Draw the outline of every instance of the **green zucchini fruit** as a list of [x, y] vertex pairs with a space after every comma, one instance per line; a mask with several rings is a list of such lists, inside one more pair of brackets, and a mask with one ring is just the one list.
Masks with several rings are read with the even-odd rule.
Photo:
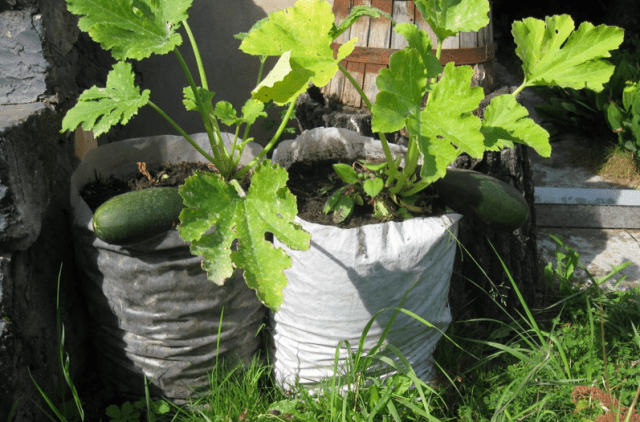
[[93, 219], [93, 228], [98, 238], [110, 244], [123, 245], [138, 243], [165, 232], [175, 227], [179, 222], [179, 214], [184, 207], [182, 197], [180, 196], [177, 188], [169, 187], [161, 187], [129, 192], [112, 198], [104, 203], [95, 211]]
[[482, 173], [469, 170], [455, 169], [448, 169], [445, 177], [433, 183], [440, 197], [446, 206], [456, 212], [479, 220], [494, 227], [505, 230], [512, 231], [522, 226], [528, 217], [529, 207], [521, 193], [514, 187], [506, 183]]

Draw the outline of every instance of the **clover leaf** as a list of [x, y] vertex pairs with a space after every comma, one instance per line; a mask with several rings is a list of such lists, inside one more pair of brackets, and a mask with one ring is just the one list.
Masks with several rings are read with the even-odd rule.
[[[237, 184], [227, 183], [218, 175], [199, 172], [188, 180], [179, 190], [186, 206], [180, 216], [181, 224], [178, 229], [182, 238], [191, 243], [191, 253], [203, 256], [203, 269], [207, 271], [209, 279], [219, 284], [232, 275], [233, 267], [244, 269], [244, 276], [248, 286], [256, 291], [259, 299], [272, 310], [277, 311], [283, 302], [283, 290], [288, 282], [283, 271], [291, 266], [291, 260], [282, 249], [276, 249], [265, 237], [265, 233], [271, 233], [290, 248], [301, 250], [309, 249], [310, 235], [293, 222], [297, 212], [296, 200], [286, 186], [288, 175], [284, 169], [265, 161], [256, 166], [249, 191], [245, 194]], [[232, 250], [233, 241], [237, 239], [237, 250]]]
[[78, 103], [65, 115], [62, 124], [62, 132], [69, 130], [75, 130], [80, 124], [85, 131], [93, 130], [96, 137], [108, 131], [110, 127], [118, 123], [125, 124], [137, 113], [139, 109], [149, 102], [150, 90], [144, 90], [141, 94], [139, 88], [134, 83], [134, 76], [131, 64], [124, 62], [118, 62], [108, 74], [106, 88], [93, 87], [83, 92], [78, 99]]

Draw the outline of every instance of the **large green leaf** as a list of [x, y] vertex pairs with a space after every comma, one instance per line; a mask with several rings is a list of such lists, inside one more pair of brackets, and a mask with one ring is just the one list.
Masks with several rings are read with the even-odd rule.
[[290, 62], [291, 51], [287, 51], [281, 56], [272, 70], [253, 91], [253, 98], [265, 102], [272, 100], [279, 105], [285, 104], [296, 98], [301, 94], [306, 91], [310, 78], [314, 75], [313, 71], [296, 65]]
[[424, 63], [426, 64], [427, 74], [427, 78], [434, 78], [442, 72], [443, 68], [440, 62], [432, 52], [433, 47], [430, 39], [426, 31], [420, 29], [415, 25], [404, 23], [400, 23], [395, 26], [394, 30], [403, 36], [407, 41], [410, 47], [415, 48], [420, 54]]
[[485, 149], [483, 136], [480, 131], [481, 120], [470, 113], [477, 108], [484, 95], [481, 87], [471, 87], [472, 69], [467, 66], [456, 67], [450, 62], [444, 69], [442, 79], [433, 85], [426, 107], [422, 111], [421, 106], [423, 97], [427, 89], [427, 76], [430, 72], [429, 67], [424, 64], [421, 53], [415, 48], [406, 48], [391, 55], [389, 69], [382, 69], [377, 79], [377, 85], [380, 90], [372, 109], [372, 129], [376, 132], [391, 132], [399, 130], [406, 126], [410, 135], [416, 138], [424, 159], [421, 176], [432, 182], [445, 175], [447, 166], [457, 158], [460, 150], [478, 158], [482, 156]]
[[543, 85], [554, 85], [578, 89], [586, 88], [599, 92], [614, 72], [614, 66], [604, 59], [611, 56], [609, 51], [615, 49], [622, 43], [624, 30], [617, 27], [603, 25], [596, 27], [586, 21], [574, 32], [574, 23], [569, 15], [546, 17], [545, 22], [530, 17], [513, 23], [512, 32], [517, 45], [516, 53], [523, 62], [526, 86]]
[[353, 39], [341, 46], [338, 52], [338, 57], [335, 59], [331, 48], [334, 17], [329, 3], [317, 0], [304, 0], [295, 2], [294, 7], [274, 12], [269, 15], [268, 19], [253, 27], [243, 40], [239, 48], [249, 54], [261, 56], [281, 56], [276, 66], [254, 91], [254, 98], [264, 101], [274, 100], [278, 105], [289, 102], [306, 89], [309, 81], [318, 87], [324, 87], [338, 71], [338, 63], [352, 52], [357, 39]]
[[446, 167], [453, 162], [460, 152], [465, 152], [476, 158], [481, 158], [485, 150], [484, 137], [480, 131], [481, 125], [481, 120], [472, 114], [484, 97], [482, 87], [471, 87], [471, 80], [474, 70], [467, 66], [455, 67], [454, 63], [448, 63], [445, 67], [442, 79], [436, 83], [425, 108], [420, 114], [420, 119], [408, 119], [407, 129], [410, 134], [418, 137], [418, 144], [424, 159], [421, 175], [428, 180], [434, 181], [446, 174]]
[[489, 2], [486, 0], [416, 0], [415, 3], [421, 14], [433, 30], [440, 41], [450, 36], [455, 36], [459, 32], [477, 31], [489, 24]]
[[390, 67], [386, 69], [381, 69], [376, 82], [379, 91], [372, 109], [372, 128], [374, 132], [390, 133], [401, 129], [405, 126], [408, 119], [412, 116], [419, 118], [421, 103], [427, 87], [427, 75], [429, 71], [421, 57], [419, 51], [413, 48], [405, 48], [394, 53], [390, 58]]
[[79, 21], [79, 28], [86, 32], [106, 50], [112, 50], [113, 57], [119, 60], [148, 58], [151, 54], [166, 54], [182, 43], [182, 38], [176, 31], [181, 21], [187, 19], [187, 12], [193, 0], [67, 0], [68, 7], [70, 12], [82, 16]]
[[485, 145], [487, 149], [498, 150], [504, 147], [513, 147], [513, 142], [519, 143], [530, 146], [543, 157], [549, 157], [551, 152], [549, 141], [549, 133], [530, 118], [527, 118], [528, 112], [526, 108], [518, 103], [513, 95], [508, 94], [494, 97], [485, 111], [485, 118], [482, 122], [482, 127], [481, 131], [485, 137]]
[[141, 93], [139, 87], [135, 86], [132, 65], [124, 62], [118, 62], [108, 74], [106, 88], [93, 87], [83, 92], [80, 96], [77, 103], [65, 116], [62, 123], [62, 131], [75, 130], [80, 124], [85, 131], [93, 130], [95, 137], [107, 132], [114, 125], [119, 123], [126, 124], [137, 112], [143, 106], [149, 103], [150, 90], [146, 90]]
[[[249, 287], [256, 290], [259, 299], [267, 306], [277, 312], [283, 300], [283, 290], [287, 283], [283, 270], [291, 266], [291, 260], [283, 250], [277, 249], [265, 239], [265, 233], [271, 233], [290, 248], [301, 250], [309, 249], [310, 236], [292, 221], [297, 213], [296, 200], [285, 185], [288, 178], [286, 170], [268, 162], [263, 162], [256, 167], [247, 195], [215, 174], [199, 173], [188, 179], [180, 190], [186, 206], [180, 216], [182, 224], [178, 228], [181, 236], [191, 243], [192, 254], [203, 256], [203, 268], [207, 271], [209, 279], [220, 284], [231, 275], [234, 267], [244, 269], [244, 277]], [[237, 250], [232, 252], [232, 244], [237, 238]]]

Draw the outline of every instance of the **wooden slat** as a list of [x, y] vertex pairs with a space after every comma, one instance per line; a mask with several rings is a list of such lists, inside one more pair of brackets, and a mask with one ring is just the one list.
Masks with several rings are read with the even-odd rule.
[[[357, 36], [358, 40], [355, 46], [365, 47], [367, 46], [370, 32], [370, 17], [362, 17], [355, 22], [351, 28], [351, 39]], [[356, 107], [361, 107], [360, 95], [350, 82], [345, 79], [342, 92], [340, 98], [342, 103], [352, 105]], [[355, 79], [355, 72], [358, 74], [357, 80], [362, 88], [364, 73], [364, 65], [358, 64], [347, 68]], [[360, 5], [371, 5], [371, 0], [353, 0], [352, 5], [354, 7]], [[347, 62], [350, 66], [352, 64], [347, 58]], [[351, 72], [352, 67], [354, 72]]]
[[[340, 101], [345, 83], [349, 83], [343, 73], [339, 71], [332, 79], [322, 90], [323, 94], [328, 97]], [[351, 0], [334, 0], [333, 8], [332, 10], [336, 18], [336, 24], [340, 24], [350, 12], [350, 4]], [[344, 32], [334, 41], [342, 44], [346, 43], [351, 37], [351, 26]], [[346, 65], [345, 61], [342, 66]]]
[[476, 32], [461, 32], [463, 33], [459, 33], [459, 44], [460, 48], [478, 47], [478, 37]]
[[[342, 62], [358, 82], [369, 99], [373, 102], [378, 91], [375, 82], [380, 69], [388, 65], [389, 58], [392, 53], [409, 45], [403, 37], [392, 30], [390, 22], [385, 19], [373, 19], [366, 17], [360, 19], [348, 30], [337, 39], [332, 47], [335, 53], [339, 45], [354, 37], [358, 37], [357, 47], [351, 55]], [[493, 73], [494, 54], [492, 32], [492, 20], [489, 25], [477, 32], [460, 33], [458, 37], [449, 37], [444, 41], [441, 62], [445, 63], [453, 61], [459, 64], [468, 64], [474, 67], [474, 80], [486, 88], [483, 84], [488, 81], [492, 83], [493, 75], [487, 77], [487, 72]], [[337, 23], [341, 23], [354, 6], [365, 4], [371, 5], [391, 14], [396, 21], [410, 23], [427, 32], [435, 48], [437, 44], [437, 37], [416, 8], [413, 0], [334, 0], [333, 8]], [[365, 106], [356, 90], [340, 71], [332, 80], [322, 91], [325, 95], [346, 105], [357, 107]], [[490, 18], [493, 11], [491, 3]]]
[[[361, 107], [361, 99], [360, 95], [356, 90], [347, 79], [345, 82], [345, 88], [343, 91], [341, 98], [341, 103], [347, 105], [351, 105], [355, 107]], [[361, 87], [363, 84], [363, 78], [365, 67], [364, 63], [349, 62], [346, 67], [349, 72]]]
[[[390, 20], [383, 18], [371, 19], [368, 47], [379, 48], [381, 49], [390, 47], [392, 29]], [[369, 100], [373, 103], [378, 92], [376, 81], [380, 69], [384, 67], [386, 63], [378, 64], [368, 62], [365, 66], [364, 80], [362, 88]], [[370, 5], [390, 14], [393, 12], [393, 2], [390, 0], [372, 0]], [[361, 105], [363, 108], [366, 104], [361, 100]]]
[[[494, 49], [493, 44], [483, 46], [455, 49], [442, 50], [441, 62], [446, 65], [449, 61], [453, 61], [459, 64], [472, 64], [485, 62], [494, 59]], [[351, 62], [355, 62], [364, 64], [369, 63], [388, 65], [390, 56], [399, 49], [387, 49], [367, 47], [356, 47], [353, 52], [346, 61]], [[335, 52], [339, 48], [339, 44], [335, 43], [331, 45]], [[435, 48], [433, 51], [435, 55]]]
[[[414, 23], [415, 9], [413, 1], [393, 1], [393, 11], [392, 16], [397, 23]], [[393, 30], [391, 38], [390, 48], [397, 49], [401, 49], [407, 47], [408, 43], [404, 37]]]
[[445, 49], [459, 49], [460, 47], [460, 41], [458, 37], [450, 36], [452, 37], [448, 37], [443, 41], [442, 48]]

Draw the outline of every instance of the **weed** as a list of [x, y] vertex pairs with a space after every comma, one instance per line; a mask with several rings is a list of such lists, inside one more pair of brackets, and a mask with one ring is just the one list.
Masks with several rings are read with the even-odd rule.
[[[418, 379], [410, 364], [394, 346], [382, 342], [399, 312], [420, 318], [399, 306], [381, 310], [394, 313], [377, 347], [367, 354], [363, 353], [363, 339], [379, 313], [374, 315], [357, 345], [343, 342], [337, 347], [350, 350], [346, 365], [342, 369], [335, 362], [334, 377], [308, 391], [301, 387], [287, 394], [274, 385], [269, 363], [257, 358], [248, 366], [227, 367], [223, 361], [217, 362], [210, 375], [211, 387], [210, 393], [181, 407], [166, 401], [152, 402], [146, 387], [146, 396], [138, 401], [109, 406], [105, 414], [110, 422], [151, 421], [390, 421], [512, 421], [516, 420], [578, 422], [638, 421], [640, 417], [637, 408], [640, 391], [640, 290], [601, 292], [600, 286], [615, 277], [629, 263], [613, 268], [607, 276], [594, 279], [585, 268], [578, 253], [565, 245], [560, 237], [550, 235], [556, 243], [556, 262], [546, 267], [545, 274], [556, 297], [555, 302], [540, 309], [532, 309], [526, 304], [505, 267], [514, 291], [519, 297], [522, 311], [511, 315], [505, 311], [505, 321], [482, 319], [459, 321], [449, 327], [433, 358], [440, 371], [431, 383]], [[51, 421], [81, 420], [77, 413], [63, 413], [63, 405], [55, 405], [45, 397], [55, 416], [46, 413]], [[68, 357], [64, 353], [64, 327], [60, 325], [61, 370], [68, 373]], [[575, 271], [580, 268], [592, 279], [588, 289], [575, 282]], [[79, 400], [68, 403], [81, 407]], [[495, 306], [503, 307], [496, 299]]]

